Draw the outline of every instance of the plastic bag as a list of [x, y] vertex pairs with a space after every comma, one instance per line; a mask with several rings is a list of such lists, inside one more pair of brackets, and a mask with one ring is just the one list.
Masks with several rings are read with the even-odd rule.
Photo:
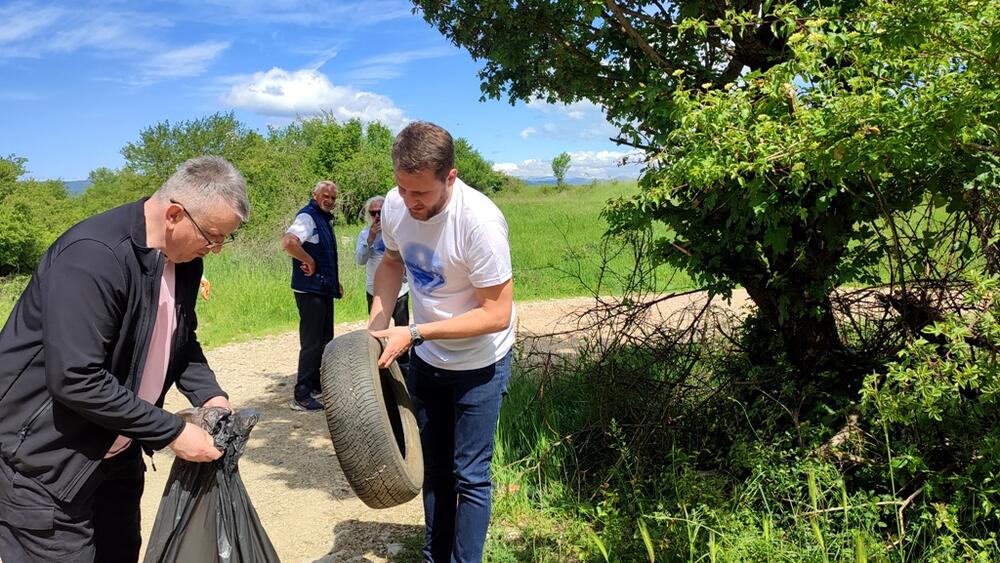
[[238, 471], [238, 461], [244, 451], [250, 432], [261, 416], [257, 409], [242, 409], [232, 413], [222, 408], [185, 409], [178, 413], [185, 421], [199, 425], [214, 437], [216, 447], [225, 452], [221, 458], [211, 463], [189, 462], [178, 458], [174, 462], [160, 503], [143, 563], [189, 563], [193, 562], [244, 563], [272, 563], [279, 559], [252, 505]]

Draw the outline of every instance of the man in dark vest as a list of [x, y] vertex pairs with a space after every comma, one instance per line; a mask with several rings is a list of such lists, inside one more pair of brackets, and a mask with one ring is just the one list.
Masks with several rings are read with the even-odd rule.
[[333, 338], [333, 299], [343, 297], [343, 288], [339, 280], [337, 245], [332, 225], [332, 210], [338, 194], [337, 185], [330, 181], [321, 181], [313, 188], [311, 201], [300, 210], [282, 240], [284, 251], [292, 258], [292, 273], [291, 284], [300, 318], [300, 348], [297, 381], [290, 407], [295, 410], [312, 411], [321, 409], [322, 405], [316, 398], [320, 391], [320, 367], [324, 348]]

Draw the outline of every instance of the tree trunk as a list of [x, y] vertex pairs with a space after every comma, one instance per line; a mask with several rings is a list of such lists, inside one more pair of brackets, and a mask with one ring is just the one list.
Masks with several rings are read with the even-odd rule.
[[[761, 319], [781, 337], [788, 360], [798, 371], [800, 378], [807, 379], [821, 369], [827, 367], [832, 356], [844, 351], [844, 346], [840, 339], [835, 320], [829, 295], [825, 295], [820, 299], [803, 297], [804, 292], [776, 291], [755, 285], [746, 285], [747, 292], [760, 311]], [[779, 300], [783, 296], [788, 306], [784, 316], [779, 308]]]
[[990, 274], [1000, 274], [1000, 243], [992, 241], [995, 235], [994, 223], [1000, 210], [997, 205], [992, 203], [980, 193], [972, 191], [971, 196], [969, 216], [975, 228], [980, 244], [981, 251], [984, 255], [986, 271]]

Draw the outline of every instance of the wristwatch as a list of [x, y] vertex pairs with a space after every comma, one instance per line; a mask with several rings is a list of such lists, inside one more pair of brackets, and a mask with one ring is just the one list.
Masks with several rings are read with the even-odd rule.
[[414, 347], [418, 346], [424, 342], [424, 338], [420, 334], [415, 323], [408, 326], [411, 338], [411, 345]]

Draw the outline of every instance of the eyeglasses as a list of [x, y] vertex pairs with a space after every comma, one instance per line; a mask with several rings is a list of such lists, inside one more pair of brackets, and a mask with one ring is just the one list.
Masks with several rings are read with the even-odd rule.
[[170, 198], [170, 203], [180, 205], [185, 214], [206, 241], [206, 248], [212, 249], [216, 248], [220, 248], [225, 245], [235, 241], [235, 233], [230, 234], [221, 241], [213, 240], [199, 225], [188, 211], [184, 205]]
[[370, 210], [369, 213], [372, 216], [380, 216], [381, 212], [380, 210]]

